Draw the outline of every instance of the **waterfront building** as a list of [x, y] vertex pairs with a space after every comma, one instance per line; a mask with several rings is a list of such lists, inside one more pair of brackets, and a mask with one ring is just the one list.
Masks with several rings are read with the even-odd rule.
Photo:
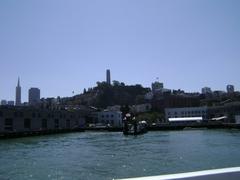
[[122, 127], [122, 112], [118, 111], [113, 111], [105, 110], [107, 111], [93, 112], [91, 114], [92, 122], [90, 123], [105, 125], [105, 126], [110, 125], [112, 127]]
[[239, 119], [240, 111], [240, 102], [229, 102], [231, 103], [226, 103], [222, 105], [218, 106], [207, 107], [207, 106], [199, 107], [195, 107], [175, 108], [166, 108], [165, 111], [165, 119], [167, 120], [170, 118], [179, 118], [198, 117], [202, 117], [204, 122], [204, 120], [208, 120], [221, 121], [225, 123], [240, 123]]
[[240, 102], [231, 102], [218, 106], [216, 106], [208, 107], [208, 118], [211, 119], [222, 117], [228, 117], [224, 119], [225, 124], [226, 123], [236, 123], [236, 119], [235, 116], [240, 115]]
[[165, 116], [166, 120], [169, 120], [171, 118], [178, 118], [201, 117], [204, 119], [202, 120], [207, 120], [207, 110], [208, 110], [206, 106], [202, 107], [192, 107], [176, 108], [166, 108], [165, 111]]
[[14, 101], [8, 101], [8, 106], [14, 106]]
[[206, 87], [202, 88], [202, 94], [206, 94], [204, 95], [208, 94], [211, 94], [212, 92], [211, 88], [209, 87]]
[[111, 74], [109, 69], [107, 69], [106, 74], [106, 80], [107, 84], [109, 84], [110, 86], [111, 82]]
[[18, 106], [21, 106], [21, 89], [20, 82], [20, 78], [18, 78], [18, 83], [16, 89], [16, 102], [15, 100], [16, 104], [14, 105]]
[[4, 106], [0, 108], [0, 133], [17, 132], [32, 132], [45, 131], [66, 130], [70, 130], [86, 126], [85, 125], [85, 115], [83, 111], [79, 110], [74, 111], [62, 110], [57, 110], [41, 109], [30, 107], [4, 107]]
[[7, 105], [7, 101], [5, 100], [1, 100], [1, 105], [3, 106]]
[[234, 86], [232, 85], [227, 85], [227, 93], [231, 94], [234, 93]]
[[36, 88], [30, 88], [29, 91], [29, 105], [32, 106], [36, 105], [40, 103], [40, 89]]

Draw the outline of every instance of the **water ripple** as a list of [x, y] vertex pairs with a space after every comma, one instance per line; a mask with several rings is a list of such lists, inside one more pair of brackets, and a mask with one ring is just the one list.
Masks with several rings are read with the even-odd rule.
[[0, 179], [5, 180], [52, 179], [65, 179], [69, 180], [76, 179], [92, 180], [96, 179], [100, 180], [107, 179], [153, 175], [191, 171], [194, 170], [202, 170], [210, 168], [220, 168], [240, 165], [240, 144], [239, 140], [240, 136], [240, 131], [206, 130], [201, 130], [197, 131], [185, 131], [151, 132], [142, 136], [123, 136], [122, 133], [111, 133], [105, 132], [101, 133], [95, 132], [78, 133], [35, 137], [6, 140], [0, 140]]

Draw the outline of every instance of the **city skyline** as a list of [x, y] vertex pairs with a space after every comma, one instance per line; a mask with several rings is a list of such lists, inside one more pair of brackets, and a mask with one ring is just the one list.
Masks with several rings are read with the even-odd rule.
[[179, 1], [141, 1], [103, 1], [94, 1], [70, 1], [66, 4], [62, 1], [43, 1], [39, 2], [25, 1], [0, 1], [0, 22], [3, 26], [0, 30], [0, 46], [1, 50], [0, 59], [1, 63], [0, 80], [0, 99], [15, 100], [16, 79], [20, 75], [22, 90], [22, 101], [28, 101], [28, 88], [38, 86], [41, 90], [42, 97], [71, 96], [73, 91], [77, 94], [81, 93], [84, 88], [94, 87], [97, 81], [105, 81], [105, 69], [111, 69], [111, 79], [130, 84], [141, 84], [146, 87], [150, 87], [157, 77], [168, 89], [182, 89], [188, 92], [200, 92], [203, 87], [210, 87], [214, 90], [226, 90], [226, 85], [233, 84], [236, 90], [240, 89], [238, 68], [240, 67], [240, 30], [239, 13], [240, 2], [235, 0], [192, 1], [188, 0]]
[[[19, 97], [20, 95], [20, 104], [18, 103], [19, 106], [21, 103], [30, 103], [30, 96], [33, 96], [29, 94], [31, 90], [35, 90], [39, 91], [36, 93], [39, 95], [33, 95], [38, 97], [36, 98], [38, 99], [44, 98], [48, 98], [65, 97], [60, 95], [48, 97], [40, 96], [40, 92], [41, 90], [39, 88], [33, 87], [28, 88], [28, 92], [27, 93], [28, 98], [25, 102], [25, 100], [22, 102], [21, 100], [22, 94], [24, 94], [25, 93], [21, 91], [22, 87], [20, 85], [20, 78], [18, 78], [17, 85], [17, 86], [15, 90], [15, 99], [18, 99], [17, 96]], [[198, 91], [186, 91], [185, 89], [179, 88], [179, 89], [184, 91], [187, 93], [200, 93], [204, 94], [207, 92], [203, 92], [203, 89], [208, 88], [210, 88], [210, 91], [214, 92], [215, 91], [223, 91], [227, 93], [229, 93], [229, 85], [232, 90], [233, 88], [232, 92], [239, 92], [239, 90], [237, 89], [235, 89], [235, 85], [226, 84], [225, 89], [212, 89], [212, 87], [203, 87]], [[111, 78], [110, 75], [111, 74], [106, 73], [106, 78], [105, 82], [109, 84], [107, 80]], [[156, 80], [151, 83], [158, 82], [163, 85], [162, 86], [162, 88], [166, 88], [167, 87], [163, 87], [164, 85], [164, 83], [159, 81], [158, 77]], [[13, 100], [11, 99], [0, 99], [2, 101], [7, 101], [11, 102]], [[73, 90], [73, 94], [69, 96], [64, 96], [66, 97], [70, 97], [71, 96], [76, 95], [74, 91]], [[146, 88], [148, 88], [152, 89], [153, 87], [150, 86]], [[126, 84], [129, 85], [136, 85], [137, 83], [135, 84]], [[168, 89], [171, 90], [179, 90], [177, 89]], [[107, 72], [110, 72], [109, 68], [108, 70], [107, 68]], [[82, 94], [84, 92], [79, 92], [79, 94]], [[96, 84], [94, 87], [95, 87], [98, 85]], [[20, 87], [20, 92], [18, 92], [19, 90]], [[105, 81], [101, 81], [99, 82], [103, 82]], [[91, 88], [93, 87], [89, 87], [87, 88]], [[17, 102], [17, 100], [14, 101]]]

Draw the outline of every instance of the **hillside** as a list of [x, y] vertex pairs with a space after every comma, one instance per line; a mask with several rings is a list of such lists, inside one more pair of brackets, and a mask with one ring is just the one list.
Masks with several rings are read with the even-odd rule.
[[106, 108], [107, 106], [120, 105], [127, 105], [125, 104], [131, 105], [140, 103], [144, 103], [144, 95], [151, 90], [149, 88], [145, 88], [140, 85], [135, 85], [127, 86], [123, 83], [117, 82], [119, 81], [114, 81], [113, 85], [110, 85], [105, 82], [98, 82], [96, 87], [90, 89], [82, 94], [74, 96], [75, 97], [70, 98], [66, 101], [64, 103], [68, 105], [83, 105], [94, 106], [100, 108]]

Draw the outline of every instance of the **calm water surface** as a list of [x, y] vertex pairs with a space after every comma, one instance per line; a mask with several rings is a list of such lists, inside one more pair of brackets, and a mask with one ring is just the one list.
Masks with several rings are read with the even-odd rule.
[[187, 131], [152, 132], [138, 137], [124, 136], [120, 133], [100, 133], [91, 132], [67, 134], [5, 140], [0, 140], [0, 180], [31, 180], [54, 179], [59, 180], [64, 179], [69, 180], [73, 179], [82, 180], [105, 180], [116, 178], [137, 177], [141, 176], [156, 175], [219, 168], [240, 166], [240, 131], [234, 130], [191, 130]]

